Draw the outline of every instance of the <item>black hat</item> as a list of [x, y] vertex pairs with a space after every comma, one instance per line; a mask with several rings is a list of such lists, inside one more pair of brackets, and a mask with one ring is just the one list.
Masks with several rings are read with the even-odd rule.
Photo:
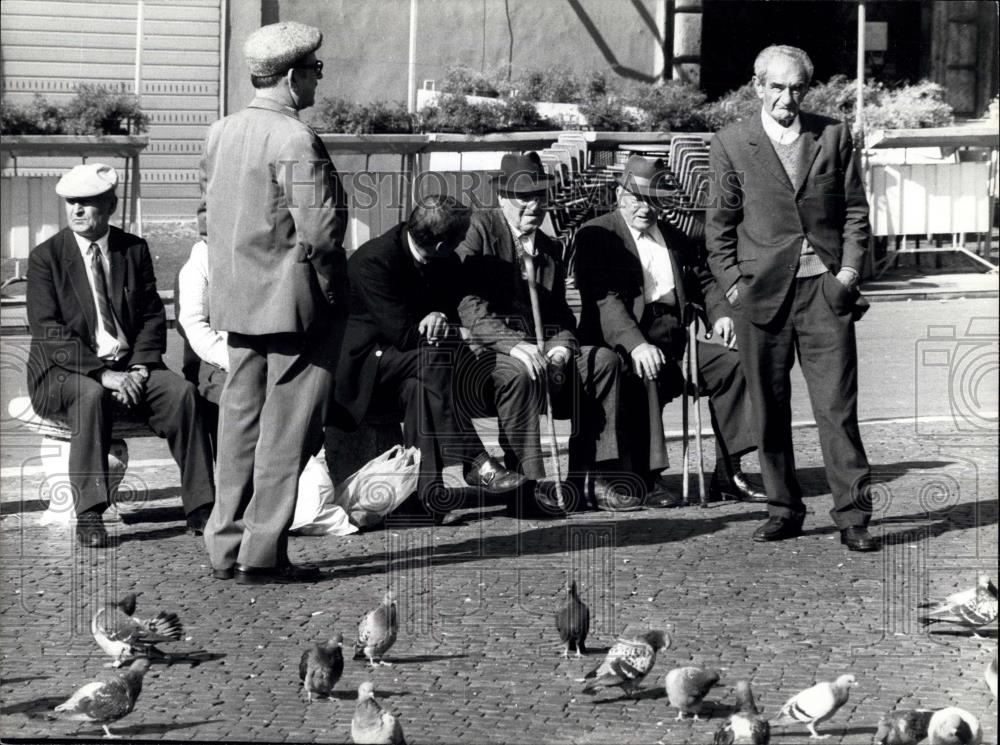
[[662, 159], [653, 159], [639, 155], [632, 155], [628, 160], [619, 179], [619, 183], [623, 188], [631, 193], [642, 197], [659, 198], [675, 196], [678, 190], [674, 185], [670, 173]]
[[515, 196], [523, 194], [536, 194], [548, 191], [555, 179], [546, 173], [537, 153], [532, 151], [524, 154], [507, 153], [502, 157], [500, 172], [491, 179], [499, 193], [504, 196]]

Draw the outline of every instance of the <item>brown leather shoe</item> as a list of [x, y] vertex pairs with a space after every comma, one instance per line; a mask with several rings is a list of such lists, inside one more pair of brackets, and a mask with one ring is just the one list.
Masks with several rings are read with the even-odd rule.
[[101, 514], [94, 511], [87, 511], [77, 516], [75, 527], [75, 538], [79, 547], [88, 549], [107, 548], [111, 543]]
[[800, 536], [802, 531], [803, 518], [794, 518], [772, 517], [757, 528], [753, 535], [753, 540], [757, 542], [768, 542], [784, 540]]
[[482, 489], [490, 494], [504, 494], [523, 485], [527, 480], [526, 476], [510, 470], [485, 452], [474, 460], [465, 474], [466, 483], [470, 486]]
[[859, 552], [870, 552], [879, 550], [881, 547], [880, 542], [868, 532], [867, 528], [862, 527], [850, 527], [840, 531], [841, 543], [846, 546], [849, 550]]
[[589, 490], [594, 506], [600, 510], [614, 512], [623, 512], [639, 510], [643, 508], [643, 500], [642, 495], [629, 493], [613, 482], [598, 476], [590, 479]]

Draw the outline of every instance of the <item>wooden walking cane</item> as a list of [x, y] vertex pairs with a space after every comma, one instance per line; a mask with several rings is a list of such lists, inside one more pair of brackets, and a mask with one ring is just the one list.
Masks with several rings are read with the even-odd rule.
[[692, 396], [695, 410], [695, 436], [698, 461], [699, 503], [701, 507], [707, 507], [707, 495], [705, 487], [701, 408], [700, 406], [699, 373], [697, 343], [697, 331], [698, 327], [697, 316], [689, 325], [689, 339], [688, 346], [690, 351], [688, 357], [690, 365], [690, 380], [694, 383]]
[[[548, 384], [547, 372], [543, 371], [541, 383], [544, 390], [550, 445], [554, 469], [556, 498], [560, 508], [565, 510], [566, 505], [564, 497], [558, 449], [553, 413], [551, 394]], [[535, 331], [536, 345], [539, 353], [544, 357], [545, 351], [544, 332], [538, 295], [534, 262], [534, 258], [526, 252], [523, 255], [524, 260]]]

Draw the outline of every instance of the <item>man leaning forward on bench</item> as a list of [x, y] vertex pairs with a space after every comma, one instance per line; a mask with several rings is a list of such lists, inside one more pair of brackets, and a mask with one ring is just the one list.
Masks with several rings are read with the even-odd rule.
[[190, 531], [201, 533], [214, 503], [211, 450], [200, 420], [199, 399], [195, 387], [163, 366], [161, 357], [166, 348], [165, 310], [157, 292], [152, 260], [145, 240], [108, 225], [117, 205], [117, 172], [108, 165], [94, 163], [77, 166], [60, 178], [55, 191], [64, 199], [68, 226], [35, 248], [30, 254], [26, 306], [32, 340], [26, 378], [33, 408], [39, 416], [65, 418], [71, 431], [68, 473], [76, 510], [76, 541], [86, 548], [104, 548], [109, 542], [102, 515], [109, 505], [108, 453], [111, 446], [113, 420], [124, 408], [145, 418], [154, 433], [167, 439], [173, 456], [181, 469], [182, 499]]

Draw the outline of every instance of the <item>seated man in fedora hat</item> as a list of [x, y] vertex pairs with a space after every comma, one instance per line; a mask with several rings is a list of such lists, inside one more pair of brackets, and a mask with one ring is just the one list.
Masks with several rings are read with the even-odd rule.
[[699, 385], [708, 392], [711, 418], [716, 437], [717, 462], [710, 487], [710, 498], [730, 497], [751, 501], [766, 501], [766, 495], [740, 471], [739, 456], [756, 448], [750, 403], [735, 347], [734, 326], [723, 295], [706, 267], [703, 252], [683, 232], [660, 217], [660, 208], [676, 195], [663, 162], [634, 154], [626, 163], [617, 192], [617, 208], [584, 224], [575, 236], [576, 276], [582, 302], [580, 337], [585, 343], [610, 345], [634, 372], [623, 385], [623, 403], [630, 413], [631, 461], [654, 489], [649, 499], [660, 506], [676, 506], [681, 501], [667, 489], [659, 470], [667, 463], [648, 463], [650, 438], [663, 438], [662, 426], [649, 433], [649, 418], [640, 414], [650, 405], [643, 382], [653, 380], [660, 407], [684, 391], [680, 365], [687, 342], [686, 326], [692, 307], [704, 306], [710, 324], [709, 331], [718, 334], [726, 346], [698, 343]]
[[[634, 510], [641, 506], [642, 494], [619, 483], [625, 472], [619, 458], [618, 407], [619, 359], [607, 348], [580, 346], [576, 336], [576, 321], [565, 297], [565, 272], [561, 262], [561, 245], [540, 230], [553, 177], [546, 175], [536, 152], [523, 155], [507, 154], [502, 158], [500, 174], [493, 179], [500, 207], [478, 211], [458, 252], [462, 258], [466, 285], [458, 310], [463, 324], [470, 332], [469, 343], [475, 355], [475, 369], [466, 371], [465, 386], [477, 388], [470, 393], [491, 399], [499, 420], [500, 438], [507, 462], [536, 483], [546, 475], [540, 439], [539, 416], [545, 404], [542, 385], [549, 383], [556, 415], [573, 419], [569, 448], [569, 473], [598, 508], [613, 511]], [[520, 506], [526, 511], [558, 514], [563, 508], [550, 492], [538, 488], [534, 500]], [[545, 350], [538, 350], [527, 272], [534, 272]]]

